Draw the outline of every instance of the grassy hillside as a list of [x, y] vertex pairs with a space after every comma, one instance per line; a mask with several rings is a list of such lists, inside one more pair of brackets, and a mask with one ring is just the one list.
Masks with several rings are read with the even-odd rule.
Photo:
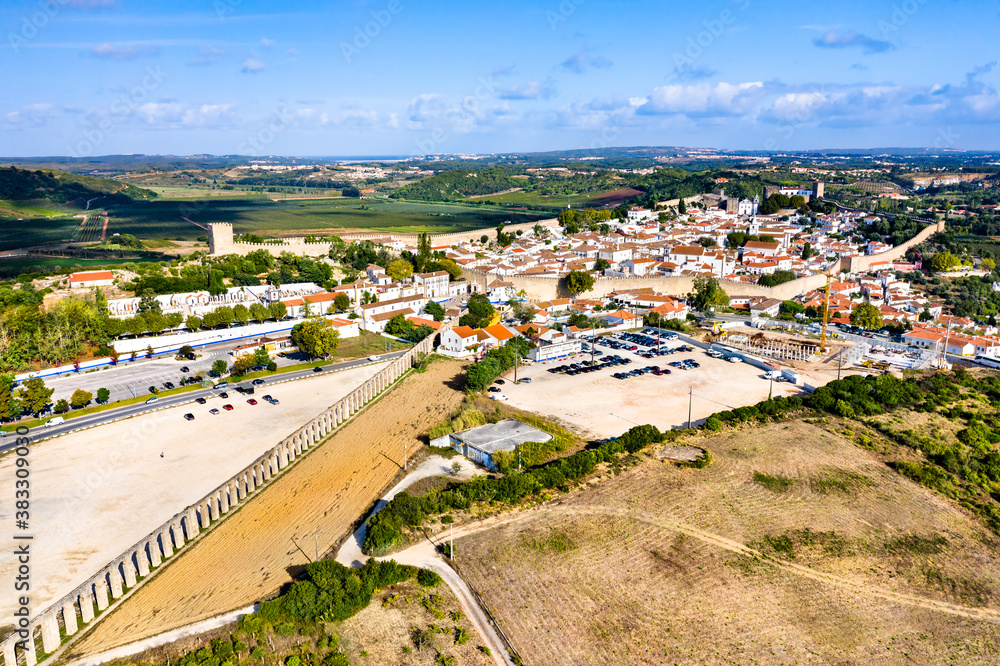
[[[0, 199], [12, 202], [46, 202], [84, 208], [88, 200], [103, 197], [100, 202], [103, 205], [157, 197], [154, 192], [112, 180], [46, 169], [30, 170], [9, 167], [0, 169]], [[43, 203], [38, 208], [47, 208]]]

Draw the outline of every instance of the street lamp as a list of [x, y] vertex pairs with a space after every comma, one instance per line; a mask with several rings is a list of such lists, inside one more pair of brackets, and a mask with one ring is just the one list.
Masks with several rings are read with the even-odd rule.
[[315, 561], [319, 561], [318, 540], [318, 533], [325, 533], [325, 530], [319, 530], [314, 534], [315, 548]]

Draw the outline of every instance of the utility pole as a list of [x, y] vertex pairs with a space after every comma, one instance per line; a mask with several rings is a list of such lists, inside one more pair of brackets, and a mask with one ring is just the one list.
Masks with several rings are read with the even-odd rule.
[[591, 353], [591, 366], [595, 365], [594, 364], [596, 346], [595, 325], [593, 321], [591, 321], [592, 334], [590, 339]]
[[451, 558], [454, 562], [455, 557], [455, 553], [453, 537], [453, 523], [449, 524], [450, 536], [449, 535], [450, 543], [450, 548]]
[[693, 386], [689, 386], [689, 410], [688, 429], [692, 428], [692, 414], [693, 392]]
[[325, 530], [321, 530], [314, 533], [315, 551], [315, 561], [319, 561], [318, 540], [318, 533], [325, 533]]
[[137, 396], [135, 388], [135, 383], [134, 372], [131, 373], [132, 382], [132, 386], [133, 398], [136, 398]]
[[404, 439], [404, 471], [407, 471], [408, 467], [407, 452], [407, 443]]
[[838, 380], [842, 379], [841, 378], [841, 374], [843, 361], [843, 357], [845, 349], [842, 347], [840, 353], [838, 357], [839, 362], [838, 365]]

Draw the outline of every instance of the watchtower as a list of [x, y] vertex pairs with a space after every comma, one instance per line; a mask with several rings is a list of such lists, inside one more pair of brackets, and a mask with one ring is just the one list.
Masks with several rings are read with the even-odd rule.
[[230, 223], [208, 223], [209, 239], [209, 252], [210, 256], [229, 253], [232, 249], [234, 244], [234, 237], [233, 228]]

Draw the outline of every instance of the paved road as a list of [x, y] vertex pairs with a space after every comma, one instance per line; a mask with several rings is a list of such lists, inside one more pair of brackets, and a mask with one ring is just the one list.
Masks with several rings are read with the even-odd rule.
[[[152, 404], [141, 403], [108, 410], [92, 414], [69, 419], [63, 424], [51, 427], [39, 426], [31, 429], [28, 435], [34, 442], [68, 433], [82, 428], [91, 427], [104, 423], [164, 408], [192, 402], [199, 397], [212, 398], [220, 392], [209, 387], [180, 394], [160, 397]], [[269, 385], [280, 382], [314, 376], [313, 369], [305, 369], [264, 378], [265, 384], [257, 388], [257, 393], [266, 393]], [[328, 371], [347, 369], [372, 363], [366, 358], [323, 366]], [[16, 447], [14, 439], [15, 435], [8, 433], [0, 442], [0, 454]], [[406, 350], [380, 355], [382, 361], [392, 359], [405, 354]], [[231, 387], [235, 388], [236, 383], [232, 383]], [[246, 381], [241, 384], [248, 385]]]
[[[107, 388], [111, 394], [110, 400], [115, 401], [148, 394], [149, 385], [162, 389], [165, 382], [169, 381], [179, 386], [180, 378], [201, 373], [207, 375], [214, 361], [221, 359], [231, 362], [231, 348], [246, 341], [227, 341], [197, 349], [201, 357], [194, 361], [175, 361], [172, 354], [159, 356], [152, 359], [139, 358], [135, 361], [129, 361], [127, 355], [123, 357], [118, 366], [108, 366], [95, 371], [68, 372], [57, 376], [45, 378], [46, 387], [54, 389], [53, 401], [63, 398], [69, 400], [75, 390], [82, 389], [96, 395], [98, 388]], [[305, 358], [273, 356], [273, 360], [281, 367], [303, 363]], [[183, 373], [179, 370], [183, 367], [189, 367], [189, 372]]]

